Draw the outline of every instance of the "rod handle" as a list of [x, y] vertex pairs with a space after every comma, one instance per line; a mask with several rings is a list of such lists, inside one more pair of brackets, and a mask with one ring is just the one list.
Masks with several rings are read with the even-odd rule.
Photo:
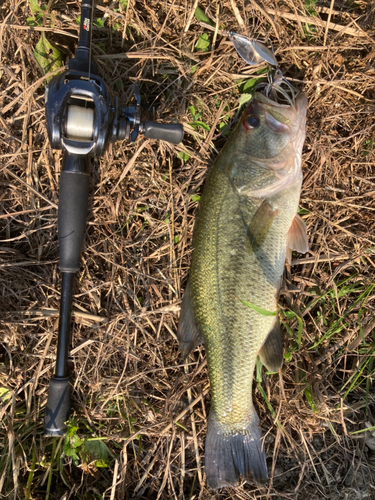
[[43, 425], [44, 431], [44, 435], [54, 437], [62, 436], [65, 435], [67, 427], [65, 423], [67, 420], [71, 405], [71, 389], [68, 377], [62, 378], [53, 377], [50, 381], [49, 386], [49, 390], [47, 404], [45, 410], [44, 421]]
[[182, 141], [184, 133], [184, 130], [181, 124], [177, 123], [161, 123], [148, 121], [144, 123], [143, 130], [144, 136], [149, 139], [156, 139], [163, 140], [176, 145]]
[[58, 225], [60, 256], [59, 268], [63, 272], [73, 273], [78, 271], [80, 266], [80, 257], [86, 225], [89, 185], [89, 176], [87, 172], [86, 164], [88, 160], [85, 156], [73, 155], [65, 153], [63, 163], [63, 169], [60, 180], [60, 188], [58, 212]]

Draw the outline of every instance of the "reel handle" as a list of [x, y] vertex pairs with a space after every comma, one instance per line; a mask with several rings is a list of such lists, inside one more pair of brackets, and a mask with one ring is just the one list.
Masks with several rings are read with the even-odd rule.
[[177, 123], [161, 123], [150, 121], [143, 123], [142, 132], [146, 138], [150, 139], [154, 139], [163, 140], [172, 144], [177, 145], [183, 140], [184, 130], [181, 124]]

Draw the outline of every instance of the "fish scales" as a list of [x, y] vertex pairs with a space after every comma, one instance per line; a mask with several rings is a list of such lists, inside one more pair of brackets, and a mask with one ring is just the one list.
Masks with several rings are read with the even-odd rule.
[[[270, 311], [275, 311], [277, 303], [276, 297], [284, 265], [287, 234], [298, 207], [299, 194], [285, 192], [283, 197], [277, 196], [277, 206], [282, 203], [285, 207], [275, 220], [278, 228], [269, 231], [263, 247], [269, 261], [259, 261], [255, 253], [249, 255], [247, 235], [243, 217], [250, 221], [258, 207], [255, 203], [236, 195], [223, 172], [214, 172], [218, 168], [224, 170], [225, 165], [218, 162], [207, 182], [194, 233], [193, 244], [194, 252], [199, 254], [199, 259], [193, 259], [190, 276], [191, 294], [194, 313], [204, 337], [210, 373], [212, 404], [222, 423], [231, 426], [234, 430], [239, 422], [245, 422], [252, 404], [251, 391], [254, 368], [257, 354], [274, 322], [274, 317], [261, 315], [240, 301], [244, 300]], [[264, 273], [268, 279], [253, 280], [253, 276], [262, 276]], [[216, 194], [214, 203], [210, 195], [211, 191]]]
[[[211, 389], [211, 406], [206, 443], [206, 472], [209, 485], [215, 488], [236, 483], [240, 475], [263, 483], [267, 477], [265, 457], [257, 415], [253, 406], [252, 395], [253, 375], [258, 353], [262, 350], [266, 360], [271, 349], [265, 342], [275, 327], [275, 316], [261, 314], [242, 302], [248, 302], [266, 311], [276, 311], [278, 291], [284, 267], [288, 238], [297, 213], [302, 179], [301, 166], [301, 151], [303, 142], [306, 99], [302, 96], [296, 106], [295, 115], [300, 105], [300, 120], [292, 120], [294, 115], [290, 109], [272, 108], [267, 99], [259, 97], [260, 103], [252, 103], [244, 116], [260, 116], [258, 126], [248, 129], [244, 120], [240, 121], [210, 171], [202, 196], [193, 236], [193, 254], [188, 288], [183, 301], [181, 317], [191, 314], [191, 325], [204, 340], [206, 349]], [[184, 336], [182, 319], [178, 335], [180, 343]], [[270, 108], [273, 114], [271, 118], [266, 114]], [[257, 135], [252, 128], [261, 128]], [[280, 122], [272, 122], [275, 116]], [[197, 339], [189, 345], [196, 345]], [[271, 126], [267, 128], [267, 118]]]

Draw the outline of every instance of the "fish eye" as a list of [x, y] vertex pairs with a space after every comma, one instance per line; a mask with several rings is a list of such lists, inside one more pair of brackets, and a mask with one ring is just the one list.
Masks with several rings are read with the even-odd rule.
[[259, 126], [260, 122], [259, 118], [255, 115], [254, 114], [250, 114], [247, 119], [247, 123], [250, 127], [255, 128]]

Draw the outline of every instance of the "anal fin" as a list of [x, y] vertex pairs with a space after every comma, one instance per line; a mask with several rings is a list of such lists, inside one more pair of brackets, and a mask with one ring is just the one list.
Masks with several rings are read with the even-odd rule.
[[179, 343], [179, 349], [184, 360], [196, 346], [203, 342], [203, 339], [201, 335], [193, 313], [190, 294], [190, 286], [188, 281], [185, 291], [182, 302], [179, 322], [177, 336]]
[[280, 328], [278, 320], [277, 319], [265, 342], [259, 352], [259, 356], [262, 363], [270, 372], [276, 372], [282, 367], [283, 363], [283, 351]]

